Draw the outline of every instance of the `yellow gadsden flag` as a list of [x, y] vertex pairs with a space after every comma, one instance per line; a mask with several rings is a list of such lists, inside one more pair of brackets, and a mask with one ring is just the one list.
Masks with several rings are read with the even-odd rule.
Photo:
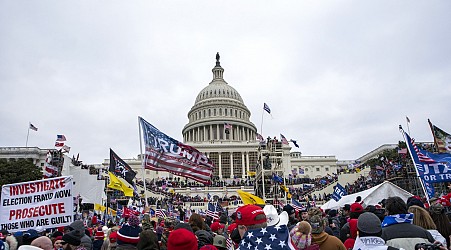
[[95, 203], [94, 205], [94, 209], [95, 211], [99, 211], [104, 212], [106, 208], [105, 206]]
[[252, 204], [265, 205], [265, 201], [261, 198], [252, 194], [241, 190], [237, 190], [237, 192], [245, 205], [250, 204]]
[[129, 197], [133, 197], [133, 189], [129, 187], [123, 182], [110, 172], [109, 171], [109, 175], [110, 181], [108, 185], [108, 189], [109, 188], [117, 190], [124, 192], [124, 195]]

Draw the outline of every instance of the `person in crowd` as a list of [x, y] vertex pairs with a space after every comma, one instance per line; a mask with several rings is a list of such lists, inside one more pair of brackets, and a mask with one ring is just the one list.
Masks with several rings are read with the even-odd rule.
[[118, 226], [114, 226], [111, 228], [107, 229], [106, 236], [102, 245], [101, 250], [111, 250], [112, 248], [115, 249], [117, 245], [117, 232], [119, 229], [119, 227]]
[[31, 245], [34, 246], [38, 247], [44, 250], [51, 250], [53, 249], [53, 245], [52, 242], [49, 237], [45, 236], [41, 236], [35, 239], [31, 242]]
[[9, 233], [9, 232], [5, 230], [2, 232], [4, 237], [5, 237], [3, 241], [8, 248], [7, 250], [17, 250], [18, 248], [18, 241], [15, 236]]
[[104, 242], [104, 235], [105, 237], [103, 230], [102, 232], [102, 228], [98, 228], [96, 232], [95, 233], [93, 244], [93, 250], [101, 250], [101, 248]]
[[301, 221], [296, 225], [293, 228], [290, 232], [290, 235], [291, 243], [295, 250], [304, 250], [302, 249], [311, 250], [318, 250], [320, 249], [318, 244], [312, 244], [312, 228], [309, 223], [305, 221]]
[[222, 235], [224, 232], [225, 225], [221, 223], [218, 220], [217, 222], [213, 222], [210, 227], [212, 232], [216, 235]]
[[137, 250], [137, 245], [139, 241], [139, 235], [141, 231], [141, 229], [139, 226], [139, 219], [134, 215], [130, 215], [129, 219], [128, 217], [128, 222], [122, 226], [119, 230], [117, 234], [117, 245], [116, 250]]
[[385, 206], [387, 214], [382, 223], [382, 233], [381, 238], [385, 241], [388, 246], [407, 249], [414, 249], [417, 243], [433, 243], [434, 239], [428, 231], [418, 226], [413, 224], [413, 214], [408, 214], [407, 206], [403, 199], [396, 196], [394, 197], [390, 197], [385, 200]]
[[83, 221], [79, 220], [73, 221], [70, 225], [68, 229], [71, 231], [77, 230], [77, 231], [81, 233], [81, 239], [80, 237], [81, 245], [87, 250], [92, 250], [92, 241], [91, 239], [85, 232], [86, 229], [83, 223]]
[[194, 213], [190, 216], [189, 220], [189, 224], [191, 227], [194, 233], [199, 230], [206, 230], [206, 224], [204, 220], [201, 215], [197, 214], [198, 213]]
[[198, 242], [196, 237], [193, 232], [183, 228], [178, 228], [180, 229], [173, 230], [170, 234], [168, 238], [167, 245], [167, 250], [198, 250]]
[[31, 245], [31, 242], [35, 239], [39, 237], [39, 235], [37, 231], [33, 229], [30, 229], [23, 233], [22, 240], [22, 245]]
[[62, 250], [63, 248], [62, 241], [63, 243], [62, 238], [62, 236], [58, 236], [54, 239], [53, 248], [55, 250]]
[[216, 235], [213, 240], [213, 245], [219, 250], [226, 250], [227, 248], [226, 238], [222, 235]]
[[289, 220], [287, 226], [290, 230], [291, 229], [299, 222], [296, 218], [295, 215], [295, 209], [289, 204], [288, 204], [283, 207], [283, 211], [286, 211], [289, 217]]
[[204, 246], [211, 245], [213, 244], [213, 235], [205, 230], [197, 230], [195, 233], [196, 236], [198, 240], [198, 248], [200, 248]]
[[82, 237], [84, 232], [82, 232], [78, 230], [73, 230], [67, 233], [62, 236], [62, 243], [64, 250], [86, 250], [86, 248], [82, 245], [81, 240]]
[[328, 225], [331, 229], [333, 233], [333, 235], [337, 237], [338, 238], [340, 238], [340, 229], [341, 229], [339, 220], [338, 215], [338, 213], [336, 209], [332, 209], [330, 210], [329, 210], [327, 218], [328, 220]]
[[380, 237], [382, 233], [382, 229], [381, 225], [380, 220], [374, 213], [366, 212], [360, 215], [357, 223], [358, 235], [359, 235], [355, 241], [353, 249], [358, 250], [368, 250], [372, 249], [377, 250], [396, 250], [399, 248], [390, 247], [386, 245], [384, 240]]
[[329, 249], [346, 250], [346, 249], [342, 242], [337, 237], [330, 235], [324, 231], [325, 226], [325, 222], [321, 215], [322, 214], [316, 214], [310, 213], [310, 209], [309, 212], [309, 224], [311, 225], [312, 229], [312, 242], [319, 245], [320, 249]]
[[[341, 229], [340, 232], [340, 239], [343, 243], [348, 239], [350, 238], [354, 240], [356, 239], [357, 225], [358, 218], [360, 214], [364, 212], [364, 210], [361, 204], [356, 202], [356, 203], [351, 204], [350, 207], [349, 219]], [[351, 224], [352, 226], [352, 233], [351, 230]]]
[[159, 250], [159, 247], [157, 237], [155, 233], [150, 229], [145, 229], [147, 230], [143, 230], [139, 235], [139, 241], [137, 245], [137, 249], [140, 250]]
[[301, 216], [301, 220], [306, 221], [308, 221], [308, 209], [306, 208], [304, 208], [300, 210]]
[[450, 241], [451, 233], [451, 225], [450, 221], [446, 215], [445, 212], [443, 205], [439, 204], [435, 204], [430, 206], [429, 211], [431, 217], [437, 228], [437, 231], [446, 239], [447, 245], [447, 246], [451, 247]]
[[350, 204], [345, 204], [343, 208], [341, 210], [341, 215], [339, 217], [340, 226], [340, 230], [348, 221], [350, 212]]
[[441, 244], [446, 247], [447, 245], [446, 239], [437, 231], [437, 228], [433, 220], [428, 211], [421, 207], [416, 205], [412, 205], [408, 208], [408, 212], [414, 214], [413, 220], [413, 224], [421, 227], [425, 229], [430, 232], [435, 241], [437, 241]]
[[238, 230], [241, 240], [246, 232], [246, 231], [261, 228], [267, 227], [267, 221], [266, 216], [263, 210], [259, 206], [253, 205], [245, 205], [238, 208], [237, 211], [237, 215], [236, 222]]

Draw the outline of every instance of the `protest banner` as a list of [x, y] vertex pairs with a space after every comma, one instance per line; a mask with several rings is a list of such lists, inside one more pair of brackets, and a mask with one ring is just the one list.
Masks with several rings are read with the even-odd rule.
[[24, 231], [31, 229], [35, 229], [40, 226], [44, 228], [52, 228], [69, 225], [73, 222], [73, 211], [74, 203], [72, 191], [73, 184], [73, 180], [72, 176], [64, 176], [60, 177], [20, 183], [9, 184], [2, 186], [2, 191], [0, 209], [0, 225], [2, 230], [8, 230], [9, 232]]

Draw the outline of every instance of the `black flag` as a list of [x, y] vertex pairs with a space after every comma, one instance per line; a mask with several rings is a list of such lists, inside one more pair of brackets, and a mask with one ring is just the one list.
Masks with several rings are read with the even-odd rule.
[[115, 175], [121, 177], [127, 181], [129, 183], [133, 185], [133, 180], [136, 175], [136, 171], [135, 173], [130, 166], [126, 163], [111, 149], [110, 150], [110, 161], [109, 172], [111, 172]]

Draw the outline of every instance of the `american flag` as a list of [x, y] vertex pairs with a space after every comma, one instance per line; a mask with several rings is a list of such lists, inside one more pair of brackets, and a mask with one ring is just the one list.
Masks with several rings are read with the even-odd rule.
[[226, 241], [226, 245], [228, 250], [234, 250], [234, 245], [232, 240], [230, 239], [232, 238], [227, 237]]
[[261, 228], [247, 231], [242, 239], [239, 244], [238, 250], [246, 250], [250, 249], [254, 250], [264, 250], [277, 249], [281, 250], [286, 249], [291, 249], [290, 244], [289, 234], [289, 230], [286, 225], [276, 226], [270, 226], [265, 228]]
[[425, 154], [424, 151], [420, 150], [415, 143], [414, 139], [412, 138], [411, 137], [411, 142], [415, 151], [416, 152], [420, 162], [427, 163], [435, 163], [435, 160], [432, 159]]
[[215, 220], [219, 220], [219, 214], [222, 210], [222, 207], [218, 204], [220, 203], [216, 203], [216, 205], [212, 204], [214, 203], [209, 202], [208, 205], [208, 207], [205, 214], [207, 215], [205, 216], [209, 216], [211, 217]]
[[65, 135], [57, 135], [57, 137], [56, 141], [66, 141], [66, 139]]
[[193, 147], [184, 144], [168, 136], [140, 117], [139, 116], [140, 123], [143, 131], [143, 135], [145, 143], [145, 168], [148, 169], [158, 171], [166, 171], [174, 174], [192, 179], [207, 185], [211, 183], [214, 165], [212, 161], [203, 154]]
[[289, 143], [285, 137], [285, 135], [284, 137], [281, 133], [280, 135], [282, 144], [289, 145]]
[[305, 208], [304, 206], [293, 198], [292, 197], [291, 203], [292, 207], [297, 211], [299, 211]]
[[280, 209], [284, 209], [282, 208], [286, 205], [284, 203], [276, 198], [277, 199], [274, 199], [273, 203], [274, 207], [277, 207], [275, 208], [279, 207]]
[[156, 217], [160, 218], [164, 218], [167, 217], [167, 214], [165, 210], [160, 208], [157, 208], [155, 211], [155, 213]]
[[433, 133], [434, 141], [437, 147], [439, 153], [451, 153], [451, 135], [431, 123], [432, 122], [428, 119], [429, 124]]
[[270, 108], [269, 107], [265, 102], [263, 108], [263, 109], [270, 114], [271, 112]]
[[264, 142], [265, 140], [261, 134], [257, 133], [257, 137], [256, 135], [257, 139], [258, 140], [261, 142]]
[[52, 154], [49, 150], [44, 164], [45, 168], [44, 173], [44, 178], [49, 178], [54, 177], [58, 175], [58, 167], [51, 165], [52, 159]]
[[232, 129], [232, 125], [228, 123], [224, 123], [224, 128], [227, 129]]
[[38, 131], [38, 128], [33, 125], [34, 124], [29, 123], [29, 129], [36, 131]]

